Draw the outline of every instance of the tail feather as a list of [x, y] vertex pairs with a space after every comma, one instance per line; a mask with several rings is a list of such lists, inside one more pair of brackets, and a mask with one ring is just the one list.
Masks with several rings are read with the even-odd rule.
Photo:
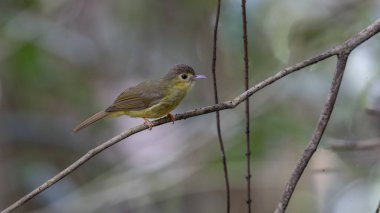
[[111, 114], [108, 114], [110, 113], [103, 111], [101, 111], [97, 113], [87, 119], [74, 128], [73, 131], [74, 133], [77, 132], [82, 129], [103, 118]]

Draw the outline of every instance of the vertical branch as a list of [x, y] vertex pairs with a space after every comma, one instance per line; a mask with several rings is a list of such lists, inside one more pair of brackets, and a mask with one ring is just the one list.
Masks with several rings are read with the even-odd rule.
[[331, 84], [330, 91], [327, 97], [323, 110], [320, 115], [319, 120], [309, 143], [305, 149], [303, 154], [299, 160], [296, 167], [293, 171], [289, 180], [287, 183], [281, 199], [275, 212], [278, 213], [284, 213], [287, 207], [291, 197], [298, 182], [303, 172], [307, 165], [317, 148], [322, 137], [326, 127], [328, 123], [333, 110], [343, 76], [349, 52], [344, 51], [339, 53], [335, 72], [334, 77]]
[[[230, 191], [228, 173], [226, 158], [224, 147], [224, 145], [221, 133], [220, 120], [220, 115], [219, 111], [216, 111], [216, 119], [217, 133], [220, 146], [222, 161], [223, 165], [225, 182], [226, 188], [226, 192], [227, 212], [229, 213], [230, 211]], [[217, 38], [218, 26], [220, 14], [221, 0], [218, 0], [216, 19], [215, 21], [213, 39], [213, 49], [212, 68], [213, 84], [214, 92], [214, 96], [215, 104], [218, 104], [219, 100], [218, 99], [217, 85], [216, 76], [216, 58], [217, 42]]]
[[[248, 213], [252, 212], [251, 211], [251, 201], [252, 203], [251, 194], [251, 175], [250, 160], [251, 156], [250, 141], [250, 114], [249, 99], [245, 99], [245, 107], [246, 127], [245, 131], [246, 139], [246, 154], [247, 172], [246, 176], [247, 188], [247, 196], [246, 201], [248, 208]], [[244, 80], [245, 90], [248, 90], [249, 86], [249, 69], [248, 48], [247, 28], [246, 11], [246, 0], [241, 0], [242, 12], [243, 33], [244, 51], [244, 71], [245, 75]]]

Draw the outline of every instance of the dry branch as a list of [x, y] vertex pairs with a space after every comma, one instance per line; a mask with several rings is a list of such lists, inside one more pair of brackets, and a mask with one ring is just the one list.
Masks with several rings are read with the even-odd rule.
[[[216, 111], [216, 122], [217, 132], [220, 149], [223, 166], [224, 177], [225, 181], [226, 193], [226, 209], [227, 213], [231, 212], [230, 211], [230, 199], [230, 193], [229, 178], [228, 174], [227, 161], [224, 146], [223, 140], [221, 132], [220, 114], [219, 111]], [[214, 100], [215, 104], [219, 104], [218, 94], [216, 74], [216, 69], [217, 47], [217, 41], [218, 29], [220, 13], [221, 4], [221, 0], [218, 0], [217, 7], [216, 19], [215, 20], [213, 38], [213, 47], [212, 66], [211, 68], [212, 70], [213, 87], [214, 91]]]
[[309, 143], [305, 149], [303, 153], [291, 175], [287, 183], [281, 199], [275, 211], [277, 213], [284, 213], [287, 207], [291, 197], [298, 182], [303, 172], [318, 146], [333, 110], [335, 102], [343, 76], [344, 71], [347, 63], [348, 57], [352, 50], [372, 36], [376, 34], [380, 31], [380, 18], [378, 20], [342, 44], [326, 52], [326, 56], [327, 54], [335, 52], [333, 55], [337, 55], [338, 59], [336, 69], [329, 93], [324, 107], [321, 114], [315, 130]]
[[[250, 106], [249, 99], [245, 99], [245, 113], [246, 125], [245, 129], [246, 141], [246, 162], [247, 172], [246, 176], [247, 188], [246, 202], [248, 209], [247, 213], [251, 213], [251, 205], [252, 201], [251, 194], [251, 160], [251, 156], [250, 133]], [[244, 84], [245, 90], [249, 90], [249, 68], [248, 45], [247, 27], [246, 8], [246, 2], [247, 1], [243, 0], [241, 1], [242, 13], [243, 36], [244, 58]]]
[[335, 139], [330, 139], [326, 141], [327, 147], [326, 145], [325, 149], [329, 149], [335, 151], [364, 151], [373, 150], [379, 148], [380, 148], [380, 138], [378, 137], [376, 138], [369, 139], [363, 140], [357, 140], [351, 141]]
[[[342, 44], [324, 52], [314, 57], [301, 62], [280, 71], [274, 75], [257, 84], [235, 98], [231, 100], [223, 102], [219, 104], [204, 107], [190, 111], [175, 115], [176, 120], [180, 120], [222, 110], [234, 108], [242, 102], [260, 90], [285, 76], [330, 57], [336, 55], [349, 52], [365, 41], [372, 37], [380, 31], [380, 18], [366, 28]], [[144, 125], [139, 125], [129, 129], [98, 146], [90, 150], [84, 155], [68, 167], [55, 176], [50, 179], [2, 211], [1, 213], [7, 213], [19, 207], [34, 197], [59, 181], [96, 155], [113, 145], [128, 137], [144, 130], [149, 129]], [[158, 119], [152, 122], [154, 127], [156, 126], [171, 122], [170, 118], [164, 117], [165, 118]]]
[[334, 76], [328, 96], [326, 102], [319, 119], [318, 123], [310, 141], [304, 152], [302, 156], [299, 160], [296, 167], [291, 175], [281, 199], [275, 212], [278, 213], [283, 213], [286, 209], [290, 199], [299, 180], [303, 172], [312, 156], [316, 151], [321, 139], [326, 128], [334, 107], [335, 103], [339, 90], [343, 76], [349, 53], [343, 53], [338, 55], [337, 67]]

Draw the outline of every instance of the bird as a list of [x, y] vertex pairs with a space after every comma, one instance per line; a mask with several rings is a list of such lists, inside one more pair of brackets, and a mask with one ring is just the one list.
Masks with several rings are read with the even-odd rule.
[[158, 118], [168, 116], [174, 124], [175, 118], [170, 112], [177, 107], [194, 84], [196, 79], [203, 79], [207, 76], [195, 74], [194, 69], [188, 65], [182, 64], [177, 64], [171, 68], [167, 74], [163, 78], [156, 80], [149, 80], [128, 88], [121, 93], [110, 106], [88, 118], [74, 128], [72, 132], [76, 132], [106, 117], [110, 116], [115, 117], [125, 115], [132, 117], [140, 118], [144, 118], [144, 125], [148, 127], [150, 131], [154, 124], [147, 118]]

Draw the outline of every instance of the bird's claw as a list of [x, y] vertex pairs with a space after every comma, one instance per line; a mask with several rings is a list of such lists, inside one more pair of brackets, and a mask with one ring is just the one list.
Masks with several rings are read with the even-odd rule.
[[145, 118], [144, 119], [144, 125], [148, 127], [150, 131], [151, 130], [152, 130], [153, 125], [154, 126], [152, 122]]
[[173, 116], [170, 112], [167, 116], [169, 117], [173, 124], [174, 124], [175, 120], [176, 120], [174, 114]]

